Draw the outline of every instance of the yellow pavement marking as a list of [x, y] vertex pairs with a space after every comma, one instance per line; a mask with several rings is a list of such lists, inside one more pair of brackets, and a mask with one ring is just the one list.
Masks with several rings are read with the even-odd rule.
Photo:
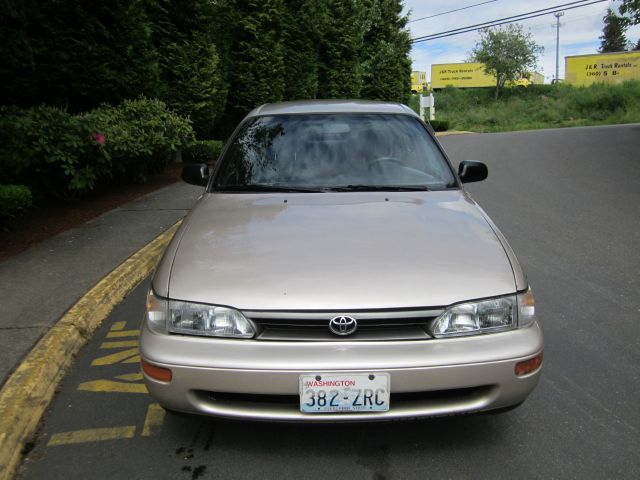
[[140, 330], [127, 330], [125, 331], [112, 331], [107, 334], [107, 338], [111, 338], [132, 337], [138, 337], [140, 333]]
[[32, 439], [44, 412], [47, 408], [61, 379], [73, 363], [76, 354], [125, 296], [151, 273], [179, 226], [179, 222], [126, 260], [98, 283], [72, 307], [68, 311], [35, 346], [6, 382], [0, 391], [0, 480], [11, 479], [21, 460], [23, 446]]
[[47, 446], [55, 446], [84, 443], [110, 440], [134, 438], [136, 426], [131, 426], [88, 429], [52, 434]]
[[110, 349], [130, 347], [137, 347], [139, 342], [136, 340], [127, 340], [123, 341], [115, 341], [103, 342], [100, 346], [101, 349]]
[[142, 381], [143, 379], [143, 375], [140, 371], [139, 373], [134, 373], [121, 375], [114, 377], [121, 380], [122, 380], [134, 382], [132, 381]]
[[110, 327], [110, 331], [117, 331], [125, 329], [126, 323], [125, 321], [117, 321], [119, 322], [114, 322], [114, 324]]
[[91, 366], [96, 366], [109, 365], [114, 364], [119, 362], [128, 363], [134, 363], [128, 361], [132, 358], [139, 358], [137, 348], [132, 348], [134, 349], [130, 349], [118, 352], [94, 359], [91, 364]]
[[140, 393], [144, 394], [148, 393], [146, 386], [142, 383], [127, 383], [108, 380], [96, 380], [92, 381], [84, 382], [79, 385], [78, 390], [82, 391], [101, 392], [124, 393]]
[[141, 436], [145, 437], [149, 436], [163, 424], [165, 415], [165, 411], [158, 403], [153, 403], [149, 405], [145, 419]]
[[139, 355], [136, 355], [124, 361], [121, 363], [132, 364], [130, 363], [135, 363], [139, 364], [141, 360]]

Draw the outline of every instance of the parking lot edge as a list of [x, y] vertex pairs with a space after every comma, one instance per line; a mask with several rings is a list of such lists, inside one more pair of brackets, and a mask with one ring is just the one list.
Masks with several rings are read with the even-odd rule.
[[43, 414], [52, 400], [59, 383], [73, 363], [77, 353], [91, 337], [93, 333], [130, 291], [151, 273], [179, 226], [178, 222], [123, 262], [99, 282], [71, 307], [37, 343], [8, 379], [0, 391], [0, 480], [13, 478], [26, 446], [32, 441]]

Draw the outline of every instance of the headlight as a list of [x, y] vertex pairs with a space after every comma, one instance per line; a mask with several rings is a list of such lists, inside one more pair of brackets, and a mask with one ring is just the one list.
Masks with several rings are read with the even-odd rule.
[[237, 338], [252, 338], [255, 333], [254, 328], [241, 312], [227, 307], [161, 299], [155, 297], [150, 290], [148, 295], [147, 306], [147, 322], [151, 330], [160, 333], [174, 333], [214, 337]]
[[520, 294], [501, 297], [475, 302], [460, 304], [450, 307], [435, 320], [432, 327], [432, 334], [437, 338], [452, 336], [474, 335], [509, 330], [518, 326], [523, 327], [533, 322], [535, 318], [535, 302], [530, 289]]

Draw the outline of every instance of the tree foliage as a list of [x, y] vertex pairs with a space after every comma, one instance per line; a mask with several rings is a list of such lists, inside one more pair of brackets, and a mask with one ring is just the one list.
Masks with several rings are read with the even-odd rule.
[[226, 68], [226, 76], [229, 86], [225, 110], [222, 120], [221, 134], [228, 134], [238, 121], [252, 109], [264, 103], [280, 101], [283, 97], [284, 85], [284, 65], [282, 35], [283, 0], [221, 0], [218, 5], [218, 20], [221, 33], [219, 38], [220, 46]]
[[625, 24], [623, 18], [618, 16], [610, 7], [603, 19], [604, 24], [602, 37], [600, 35], [601, 44], [598, 51], [602, 53], [623, 51], [626, 49], [627, 41], [625, 34]]
[[406, 103], [411, 87], [411, 61], [409, 57], [411, 46], [409, 32], [405, 29], [408, 18], [402, 15], [403, 6], [401, 0], [367, 0], [365, 4], [368, 15], [365, 21], [365, 31], [363, 44], [362, 77], [363, 84], [362, 93], [363, 98], [402, 102]]
[[149, 4], [150, 16], [154, 24], [153, 37], [160, 59], [160, 75], [161, 81], [160, 96], [170, 108], [182, 115], [190, 117], [197, 135], [203, 139], [210, 136], [225, 107], [227, 89], [216, 44], [216, 27], [212, 20], [217, 14], [214, 4], [207, 0], [159, 0]]
[[143, 0], [67, 0], [62, 2], [54, 0], [3, 0], [0, 16], [0, 77], [10, 80], [0, 92], [0, 103], [27, 106], [45, 103], [80, 111], [92, 108], [104, 102], [116, 103], [140, 94], [154, 96], [158, 94], [159, 80], [158, 56], [151, 40], [152, 25], [148, 17]]
[[26, 108], [44, 104], [74, 113], [88, 111], [104, 103], [115, 105], [142, 95], [164, 101], [171, 110], [190, 118], [199, 139], [222, 137], [250, 110], [263, 103], [284, 100], [320, 98], [363, 98], [406, 101], [410, 88], [410, 39], [400, 0], [24, 0], [0, 0], [0, 72], [6, 84], [0, 92], [0, 104]]
[[519, 24], [511, 24], [501, 27], [481, 30], [480, 39], [473, 49], [470, 56], [473, 61], [480, 62], [485, 65], [485, 72], [489, 75], [495, 76], [496, 80], [495, 99], [499, 97], [501, 90], [507, 81], [514, 81], [528, 72], [535, 69], [537, 64], [537, 57], [544, 49], [533, 40], [531, 33], [525, 31]]
[[284, 98], [288, 100], [312, 99], [317, 97], [318, 87], [319, 47], [322, 36], [322, 26], [327, 20], [327, 11], [326, 6], [322, 0], [284, 0], [283, 28], [282, 32], [284, 63]]
[[640, 24], [640, 0], [622, 0], [622, 3], [620, 7], [620, 13], [623, 14], [626, 22], [632, 25]]
[[362, 87], [362, 69], [360, 56], [363, 44], [364, 28], [364, 12], [360, 1], [354, 0], [326, 0], [326, 15], [322, 19], [322, 33], [320, 41], [318, 76], [318, 98], [359, 98]]

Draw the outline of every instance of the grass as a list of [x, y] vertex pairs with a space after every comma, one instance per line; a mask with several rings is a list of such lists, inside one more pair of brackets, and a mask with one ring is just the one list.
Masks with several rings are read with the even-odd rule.
[[[499, 100], [493, 100], [493, 88], [458, 89], [448, 88], [435, 93], [436, 119], [449, 121], [450, 130], [462, 130], [478, 132], [494, 132], [563, 127], [631, 123], [640, 122], [640, 81], [630, 81], [620, 85], [595, 84], [588, 87], [576, 87], [569, 85], [538, 85], [525, 88], [519, 87], [506, 89]], [[414, 96], [410, 102], [410, 106], [417, 108], [418, 97]]]

